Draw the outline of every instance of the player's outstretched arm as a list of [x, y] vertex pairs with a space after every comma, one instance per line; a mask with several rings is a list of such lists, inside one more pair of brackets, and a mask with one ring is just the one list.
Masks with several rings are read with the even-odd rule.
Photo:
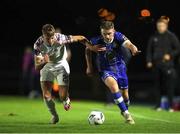
[[127, 40], [124, 45], [126, 48], [130, 49], [131, 52], [133, 56], [134, 56], [140, 53], [142, 51], [139, 51], [137, 47], [133, 44], [132, 45], [131, 41]]
[[72, 40], [72, 42], [80, 42], [87, 39], [85, 38], [87, 37], [85, 37], [81, 35], [73, 35], [75, 36], [71, 36]]
[[83, 36], [79, 35], [67, 35], [69, 36], [65, 35], [61, 35], [59, 40], [56, 40], [57, 43], [61, 45], [65, 45], [77, 42], [81, 42], [82, 41], [87, 39]]
[[153, 42], [153, 38], [151, 37], [148, 42], [146, 54], [146, 59], [147, 65], [146, 63], [147, 68], [152, 68], [153, 67], [152, 58], [152, 54], [153, 50], [152, 52], [153, 48], [152, 50]]
[[88, 76], [92, 76], [93, 72], [92, 58], [92, 51], [87, 47], [86, 46], [85, 52], [85, 56], [87, 68], [86, 69], [86, 73]]
[[100, 45], [95, 45], [91, 44], [91, 43], [86, 37], [79, 35], [74, 35], [76, 36], [71, 36], [72, 43], [73, 42], [79, 42], [83, 44], [90, 49], [90, 50], [95, 52], [104, 51], [106, 50], [105, 47], [101, 47]]
[[106, 47], [102, 47], [101, 45], [94, 45], [88, 40], [86, 39], [80, 42], [85, 45], [88, 49], [94, 52], [106, 51]]

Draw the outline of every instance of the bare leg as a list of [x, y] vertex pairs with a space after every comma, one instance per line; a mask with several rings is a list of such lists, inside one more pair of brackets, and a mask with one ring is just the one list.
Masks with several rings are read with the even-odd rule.
[[124, 90], [120, 90], [120, 91], [122, 95], [127, 108], [128, 108], [128, 107], [130, 103], [129, 96], [128, 89], [122, 89]]
[[111, 93], [114, 93], [119, 92], [119, 88], [116, 80], [112, 77], [107, 77], [105, 80], [105, 82], [106, 86], [110, 89]]
[[128, 111], [128, 110], [124, 102], [124, 100], [120, 92], [117, 81], [112, 77], [108, 77], [105, 79], [105, 83], [106, 85], [110, 90], [113, 96], [115, 102], [121, 111], [121, 112], [127, 123], [131, 124], [135, 124], [134, 120], [133, 119]]
[[118, 84], [116, 80], [112, 77], [108, 77], [105, 79], [105, 83], [107, 87], [108, 87], [112, 94], [115, 102], [118, 106], [123, 114], [123, 112], [129, 113], [128, 112], [128, 110], [124, 102], [124, 100], [120, 92]]
[[70, 102], [68, 90], [69, 90], [69, 86], [60, 85], [59, 88], [59, 94], [61, 101], [63, 101], [64, 108], [67, 112], [70, 108]]
[[44, 103], [45, 101], [47, 108], [48, 106], [48, 109], [52, 116], [51, 122], [52, 124], [56, 124], [59, 120], [59, 118], [55, 108], [55, 104], [53, 100], [52, 99], [51, 92], [50, 92], [52, 88], [52, 82], [47, 81], [43, 81], [42, 83], [41, 81], [41, 87], [43, 95]]

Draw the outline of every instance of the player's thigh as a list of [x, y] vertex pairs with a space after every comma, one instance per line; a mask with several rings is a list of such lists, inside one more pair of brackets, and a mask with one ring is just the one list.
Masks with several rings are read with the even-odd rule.
[[58, 72], [61, 72], [57, 74], [56, 77], [58, 85], [60, 85], [60, 87], [63, 87], [68, 88], [69, 86], [69, 73], [67, 73], [65, 69], [60, 69], [62, 70]]
[[40, 79], [41, 87], [43, 94], [44, 97], [47, 96], [45, 97], [49, 96], [50, 98], [51, 94], [51, 91], [54, 79], [54, 75], [53, 74], [50, 70], [48, 65], [43, 66], [45, 67], [40, 71]]
[[53, 84], [53, 82], [49, 81], [41, 81], [40, 84], [41, 84], [41, 88], [43, 93], [43, 97], [46, 98], [50, 98], [51, 96], [51, 91]]
[[40, 81], [43, 82], [48, 83], [46, 82], [53, 83], [55, 77], [52, 71], [50, 70], [51, 66], [49, 65], [48, 67], [48, 63], [47, 66], [46, 64], [40, 72]]
[[69, 86], [61, 85], [59, 85], [59, 95], [61, 99], [61, 100], [65, 100], [69, 95], [68, 90], [69, 90]]
[[117, 81], [115, 80], [116, 79], [111, 76], [108, 76], [104, 81], [105, 85], [110, 89], [112, 93], [115, 93], [119, 91], [119, 89]]
[[60, 69], [62, 70], [58, 72], [61, 72], [56, 76], [57, 82], [59, 86], [59, 94], [61, 98], [62, 99], [68, 96], [69, 84], [69, 73], [66, 73], [68, 72], [64, 69]]

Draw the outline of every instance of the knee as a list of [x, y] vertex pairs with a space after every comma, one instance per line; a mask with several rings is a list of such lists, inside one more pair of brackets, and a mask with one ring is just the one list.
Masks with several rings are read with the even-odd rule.
[[44, 100], [45, 99], [51, 99], [52, 98], [51, 94], [50, 90], [51, 92], [52, 87], [52, 83], [50, 82], [41, 82], [41, 87]]
[[109, 88], [113, 94], [114, 93], [115, 93], [119, 91], [119, 89], [117, 85], [114, 84], [110, 86]]
[[61, 101], [62, 101], [66, 100], [67, 97], [65, 93], [63, 91], [62, 93], [61, 91], [60, 96]]
[[52, 99], [51, 93], [47, 90], [43, 90], [43, 98], [46, 99]]

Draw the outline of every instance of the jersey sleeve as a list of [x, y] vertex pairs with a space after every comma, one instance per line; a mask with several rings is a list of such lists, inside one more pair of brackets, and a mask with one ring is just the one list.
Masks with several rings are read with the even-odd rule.
[[41, 39], [39, 38], [34, 44], [34, 55], [36, 55], [36, 56], [41, 54], [39, 53], [41, 53], [39, 48], [41, 44]]
[[129, 42], [129, 40], [126, 36], [119, 32], [117, 32], [115, 33], [115, 37], [120, 43], [120, 44], [124, 45], [128, 40]]
[[98, 42], [99, 38], [97, 37], [93, 37], [95, 38], [91, 38], [90, 41], [92, 45], [98, 45]]
[[66, 35], [58, 33], [56, 33], [56, 37], [59, 44], [61, 45], [70, 44], [68, 43], [73, 43], [73, 40], [71, 35]]

